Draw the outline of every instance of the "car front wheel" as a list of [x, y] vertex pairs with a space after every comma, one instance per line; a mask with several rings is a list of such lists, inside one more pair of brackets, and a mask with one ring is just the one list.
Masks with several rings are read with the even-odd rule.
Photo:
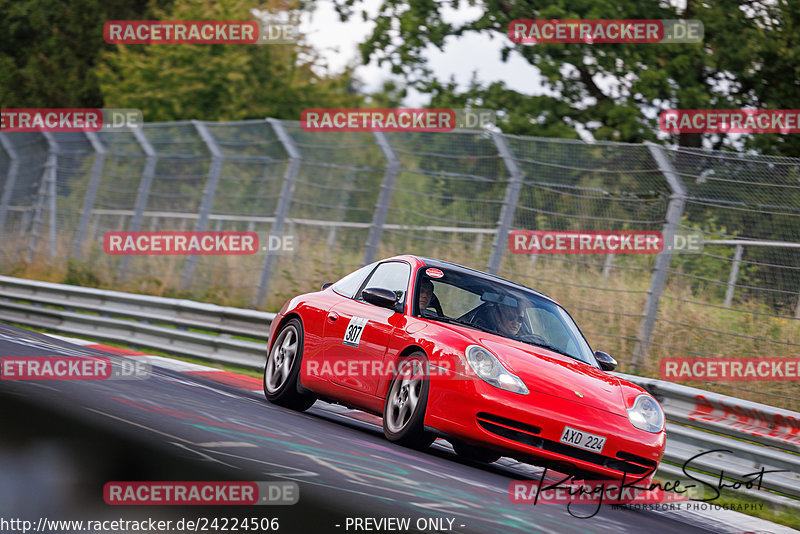
[[308, 409], [316, 401], [315, 397], [307, 394], [300, 393], [297, 388], [301, 365], [303, 350], [303, 334], [302, 325], [298, 319], [290, 319], [278, 332], [268, 355], [264, 373], [263, 387], [266, 398], [272, 403], [300, 411]]
[[412, 448], [423, 449], [428, 447], [435, 439], [435, 435], [424, 430], [424, 419], [430, 385], [425, 372], [427, 361], [423, 353], [417, 352], [401, 360], [398, 366], [398, 370], [390, 384], [386, 398], [383, 413], [383, 426], [384, 434], [388, 440]]

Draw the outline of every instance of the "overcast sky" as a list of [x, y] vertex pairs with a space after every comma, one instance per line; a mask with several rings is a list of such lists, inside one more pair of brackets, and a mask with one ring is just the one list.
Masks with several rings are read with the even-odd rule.
[[[449, 39], [443, 52], [431, 46], [427, 52], [430, 67], [440, 80], [447, 80], [452, 76], [465, 88], [475, 70], [481, 82], [503, 81], [510, 88], [526, 94], [543, 94], [537, 70], [516, 54], [512, 54], [506, 64], [500, 60], [501, 36], [492, 39], [486, 34], [465, 36], [458, 39]], [[365, 40], [374, 25], [372, 21], [363, 22], [359, 16], [348, 22], [341, 23], [330, 0], [319, 0], [314, 12], [304, 16], [301, 32], [305, 34], [309, 43], [322, 54], [333, 72], [340, 72], [348, 64], [360, 63], [357, 45]], [[388, 67], [378, 68], [373, 61], [370, 65], [357, 67], [356, 74], [366, 84], [365, 91], [378, 90], [383, 81], [391, 77]], [[483, 10], [479, 8], [465, 8], [456, 12], [451, 10], [443, 17], [448, 21], [464, 21], [478, 18]], [[403, 105], [410, 107], [428, 104], [429, 97], [412, 92]], [[381, 0], [367, 0], [361, 5], [366, 5], [371, 13], [376, 13]]]

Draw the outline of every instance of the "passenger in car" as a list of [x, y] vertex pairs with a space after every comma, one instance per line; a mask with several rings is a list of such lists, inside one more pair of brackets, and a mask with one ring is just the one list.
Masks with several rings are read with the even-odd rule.
[[422, 280], [419, 292], [419, 308], [420, 312], [421, 312], [429, 307], [431, 303], [434, 291], [434, 287], [432, 281], [425, 279], [427, 280]]

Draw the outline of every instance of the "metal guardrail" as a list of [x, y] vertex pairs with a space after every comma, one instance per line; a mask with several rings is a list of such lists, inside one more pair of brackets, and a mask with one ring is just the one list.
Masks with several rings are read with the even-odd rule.
[[251, 369], [262, 370], [266, 356], [266, 340], [274, 313], [220, 306], [179, 299], [157, 297], [0, 276], [0, 320], [56, 330], [68, 334], [106, 341], [123, 343], [183, 356], [236, 365]]
[[[0, 276], [0, 320], [106, 341], [110, 341], [259, 370], [263, 369], [269, 325], [276, 314], [175, 299], [141, 295]], [[649, 390], [662, 403], [669, 422], [667, 448], [659, 473], [671, 478], [687, 479], [682, 467], [695, 455], [706, 453], [691, 461], [689, 474], [710, 486], [718, 486], [723, 477], [729, 486], [737, 480], [743, 483], [735, 489], [771, 502], [800, 508], [800, 442], [800, 414], [785, 410], [654, 379], [615, 373]], [[746, 487], [748, 481], [755, 481], [752, 485], [791, 496], [795, 499]], [[766, 471], [780, 471], [755, 478], [762, 468]]]

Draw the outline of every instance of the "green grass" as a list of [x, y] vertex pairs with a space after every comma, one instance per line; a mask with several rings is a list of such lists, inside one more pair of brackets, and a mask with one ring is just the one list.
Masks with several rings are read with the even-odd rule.
[[[698, 353], [719, 357], [758, 357], [795, 356], [800, 345], [800, 321], [793, 318], [788, 308], [776, 311], [763, 302], [736, 300], [733, 306], [740, 311], [723, 308], [719, 288], [698, 285], [680, 276], [671, 276], [659, 306], [659, 313], [646, 361], [636, 370], [632, 358], [650, 283], [653, 257], [616, 257], [609, 277], [602, 276], [602, 266], [586, 265], [579, 262], [602, 263], [604, 258], [541, 256], [533, 264], [528, 256], [506, 254], [500, 274], [548, 294], [563, 304], [576, 320], [594, 349], [607, 351], [620, 362], [619, 371], [659, 378], [659, 364], [666, 357], [693, 357]], [[204, 265], [198, 265], [194, 285], [183, 288], [181, 277], [184, 258], [175, 256], [137, 258], [138, 272], [159, 273], [158, 279], [148, 273], [136, 278], [133, 271], [127, 281], [115, 281], [115, 264], [108, 258], [89, 254], [84, 262], [40, 258], [34, 263], [0, 264], [0, 271], [18, 277], [64, 283], [79, 282], [86, 286], [194, 300], [251, 309], [263, 257], [230, 256], [204, 260]], [[304, 252], [293, 257], [278, 257], [267, 300], [257, 309], [275, 311], [288, 299], [300, 293], [317, 290], [322, 282], [336, 280], [362, 263], [361, 246], [331, 248], [318, 243], [301, 245]], [[800, 412], [800, 381], [741, 382], [682, 382], [689, 386]], [[472, 247], [431, 241], [420, 251], [420, 244], [412, 244], [402, 251], [417, 252], [484, 269], [488, 244], [479, 253]], [[399, 251], [384, 242], [377, 256], [388, 257]], [[672, 268], [680, 269], [685, 260], [676, 260]]]

